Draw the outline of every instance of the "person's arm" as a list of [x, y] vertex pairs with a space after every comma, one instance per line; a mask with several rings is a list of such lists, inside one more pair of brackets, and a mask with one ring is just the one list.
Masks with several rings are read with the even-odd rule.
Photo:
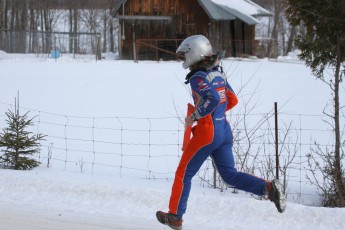
[[196, 104], [196, 108], [193, 114], [192, 115], [192, 119], [193, 117], [195, 121], [201, 118], [206, 116], [214, 111], [214, 110], [218, 105], [220, 101], [220, 98], [217, 92], [214, 88], [212, 84], [201, 74], [196, 73], [190, 80], [190, 82], [192, 89], [193, 93], [195, 93], [196, 100], [200, 100], [195, 102]]
[[231, 109], [235, 106], [237, 105], [238, 101], [238, 99], [236, 95], [230, 85], [227, 82], [227, 104], [226, 111], [227, 111]]

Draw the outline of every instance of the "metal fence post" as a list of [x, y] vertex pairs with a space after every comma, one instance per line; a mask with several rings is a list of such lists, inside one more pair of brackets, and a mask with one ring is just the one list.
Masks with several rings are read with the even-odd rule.
[[136, 43], [135, 32], [133, 32], [133, 52], [134, 62], [137, 63], [138, 63], [138, 58], [136, 52]]
[[279, 156], [278, 151], [279, 153], [278, 148], [278, 115], [277, 102], [274, 103], [275, 117], [275, 139], [276, 155], [276, 178], [279, 179]]

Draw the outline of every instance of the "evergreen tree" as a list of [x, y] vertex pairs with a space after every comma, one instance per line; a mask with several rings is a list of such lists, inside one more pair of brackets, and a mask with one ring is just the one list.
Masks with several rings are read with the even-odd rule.
[[6, 121], [9, 127], [3, 129], [3, 133], [0, 133], [0, 148], [2, 148], [3, 155], [0, 158], [0, 162], [4, 167], [17, 170], [29, 170], [33, 168], [38, 166], [40, 163], [34, 159], [30, 158], [36, 153], [39, 152], [40, 140], [43, 140], [44, 135], [40, 134], [32, 135], [32, 132], [26, 131], [29, 126], [33, 125], [33, 118], [29, 119], [28, 116], [29, 111], [23, 115], [19, 115], [19, 106], [16, 106], [15, 111], [13, 112], [9, 110], [6, 114], [7, 118]]
[[[326, 189], [323, 187], [323, 191], [327, 197], [324, 201], [324, 206], [336, 206], [345, 207], [345, 172], [342, 163], [342, 159], [344, 159], [344, 150], [341, 141], [341, 134], [340, 113], [342, 108], [340, 105], [340, 99], [339, 95], [345, 67], [344, 65], [345, 57], [345, 0], [284, 0], [286, 8], [286, 15], [289, 21], [293, 25], [301, 25], [306, 29], [300, 32], [295, 41], [296, 46], [301, 50], [300, 58], [305, 61], [306, 65], [311, 68], [312, 72], [316, 77], [324, 82], [330, 87], [332, 95], [332, 107], [330, 112], [323, 112], [332, 120], [327, 124], [330, 124], [334, 133], [334, 147], [323, 152], [322, 157], [325, 161], [322, 173], [324, 178], [329, 181], [325, 183], [331, 186]], [[326, 68], [334, 70], [331, 76], [325, 70]]]

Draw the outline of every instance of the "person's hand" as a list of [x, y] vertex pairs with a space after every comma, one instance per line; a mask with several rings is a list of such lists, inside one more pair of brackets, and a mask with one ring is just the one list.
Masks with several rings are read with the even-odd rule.
[[192, 125], [196, 122], [192, 120], [191, 117], [192, 116], [189, 116], [185, 118], [185, 125], [187, 126], [191, 126], [189, 127], [194, 126]]

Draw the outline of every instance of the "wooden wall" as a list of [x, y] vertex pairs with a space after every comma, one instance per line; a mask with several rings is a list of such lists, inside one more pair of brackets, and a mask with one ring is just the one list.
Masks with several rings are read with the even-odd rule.
[[[188, 35], [198, 33], [207, 33], [208, 29], [208, 23], [209, 19], [208, 16], [196, 0], [189, 0], [187, 5], [185, 0], [128, 0], [125, 6], [125, 15], [150, 15], [155, 16], [159, 15], [164, 16], [171, 16], [173, 21], [158, 21], [152, 20], [148, 21], [144, 20], [133, 20], [135, 21], [126, 20], [125, 25], [126, 34], [134, 31], [138, 33], [138, 38], [184, 38]], [[120, 9], [118, 14], [122, 15], [122, 9]]]

